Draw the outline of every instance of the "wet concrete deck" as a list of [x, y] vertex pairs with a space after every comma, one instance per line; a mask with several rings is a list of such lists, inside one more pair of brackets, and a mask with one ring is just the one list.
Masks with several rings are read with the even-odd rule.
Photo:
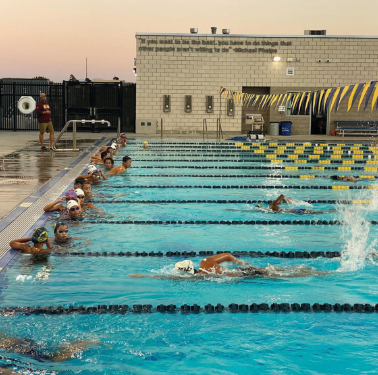
[[[41, 151], [38, 139], [38, 132], [20, 132], [0, 131], [0, 220], [9, 212], [16, 207], [79, 156], [81, 152], [61, 152]], [[283, 136], [273, 137], [267, 136], [267, 141], [312, 142], [367, 142], [371, 143], [375, 140], [371, 137], [356, 137], [314, 136]], [[115, 133], [77, 133], [78, 147], [85, 150], [103, 137], [110, 139], [115, 137]], [[164, 139], [192, 138], [198, 140], [203, 140], [203, 134], [164, 134]], [[72, 148], [72, 132], [63, 136], [57, 147], [62, 148]], [[160, 135], [126, 134], [127, 138], [134, 138], [145, 140], [160, 139]], [[235, 136], [241, 136], [240, 132], [230, 134], [224, 134], [224, 139]], [[215, 141], [215, 134], [209, 134], [205, 141]]]

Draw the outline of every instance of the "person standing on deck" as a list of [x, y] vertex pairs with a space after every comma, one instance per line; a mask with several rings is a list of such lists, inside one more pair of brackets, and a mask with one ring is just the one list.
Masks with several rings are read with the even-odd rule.
[[37, 114], [37, 118], [39, 125], [39, 139], [41, 146], [41, 150], [48, 150], [44, 145], [44, 134], [45, 132], [49, 133], [50, 150], [55, 151], [57, 148], [53, 147], [54, 135], [54, 130], [53, 125], [51, 121], [51, 113], [49, 104], [46, 101], [46, 94], [41, 92], [40, 97], [40, 101], [37, 105], [36, 110]]

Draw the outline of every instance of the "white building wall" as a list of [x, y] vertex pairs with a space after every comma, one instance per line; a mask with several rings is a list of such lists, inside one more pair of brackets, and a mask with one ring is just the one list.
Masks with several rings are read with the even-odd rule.
[[[221, 86], [240, 92], [245, 87], [270, 87], [270, 94], [294, 91], [335, 87], [375, 80], [378, 76], [378, 37], [297, 36], [261, 36], [174, 34], [166, 35], [137, 33], [136, 38], [137, 97], [136, 114], [137, 122], [147, 119], [155, 119], [159, 122], [163, 118], [165, 132], [193, 131], [201, 131], [203, 119], [207, 119], [209, 131], [215, 130], [217, 117], [221, 116], [223, 131], [242, 131], [242, 108], [235, 105], [235, 113], [233, 117], [227, 116], [226, 110], [227, 104], [224, 98], [221, 103], [218, 93]], [[269, 115], [269, 121], [284, 120], [293, 121], [292, 134], [309, 134], [309, 116], [281, 116], [271, 107]], [[343, 105], [338, 115], [331, 115], [331, 119], [378, 119], [377, 113], [357, 113], [356, 108], [347, 114]], [[206, 112], [205, 95], [214, 95], [214, 112], [210, 114]], [[163, 112], [163, 95], [171, 95], [171, 111], [167, 113]], [[192, 113], [186, 113], [184, 109], [186, 95], [192, 95]], [[286, 67], [295, 67], [295, 76], [286, 75]], [[281, 56], [281, 62], [273, 62], [273, 55]], [[248, 49], [248, 52], [235, 52], [236, 48]], [[250, 113], [258, 112], [255, 108]]]

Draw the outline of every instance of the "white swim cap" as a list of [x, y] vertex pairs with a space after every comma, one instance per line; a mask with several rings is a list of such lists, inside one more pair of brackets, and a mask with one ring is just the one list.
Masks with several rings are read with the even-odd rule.
[[95, 165], [89, 165], [87, 168], [88, 173], [92, 173], [90, 172], [94, 173], [92, 172], [97, 171], [97, 169]]
[[190, 260], [183, 260], [185, 261], [178, 262], [175, 264], [175, 268], [181, 271], [189, 273], [194, 274], [194, 266], [192, 261]]
[[83, 190], [79, 188], [74, 190], [76, 191], [74, 192], [78, 195], [77, 196], [81, 195], [79, 196], [84, 196], [85, 195]]
[[72, 207], [76, 206], [79, 206], [77, 202], [74, 200], [69, 200], [67, 203], [67, 208], [69, 211]]
[[113, 143], [110, 147], [114, 150], [118, 149], [117, 148], [115, 143]]

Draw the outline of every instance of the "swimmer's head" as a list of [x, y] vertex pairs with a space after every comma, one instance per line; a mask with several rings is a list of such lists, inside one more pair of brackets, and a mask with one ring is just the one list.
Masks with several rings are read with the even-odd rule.
[[145, 141], [143, 143], [143, 148], [147, 149], [148, 147], [148, 143], [149, 142]]
[[89, 165], [87, 168], [87, 172], [89, 173], [97, 171], [97, 170], [96, 166], [92, 165]]
[[70, 200], [75, 200], [77, 199], [77, 195], [74, 190], [71, 189], [65, 193], [66, 198], [66, 202]]
[[79, 203], [74, 200], [71, 200], [67, 202], [67, 208], [69, 212], [70, 216], [78, 216], [80, 212], [80, 208], [78, 204]]
[[122, 160], [122, 163], [126, 168], [130, 168], [131, 167], [131, 163], [132, 161], [130, 157], [126, 156], [124, 156]]
[[257, 204], [255, 207], [260, 209], [264, 207], [260, 204]]
[[75, 179], [73, 187], [74, 187], [74, 189], [82, 188], [82, 184], [83, 184], [85, 180], [83, 179], [85, 178], [79, 177]]
[[112, 149], [115, 150], [117, 149], [116, 143], [113, 143], [111, 146]]
[[34, 230], [31, 238], [33, 243], [43, 243], [47, 241], [48, 237], [48, 233], [45, 227], [39, 227]]
[[338, 180], [339, 179], [337, 175], [333, 175], [329, 177], [333, 180]]
[[[79, 199], [83, 199], [85, 198], [85, 194], [83, 190], [81, 189], [76, 189], [75, 192], [77, 194], [77, 198]], [[83, 202], [82, 200], [81, 202]]]
[[185, 261], [177, 262], [175, 265], [175, 269], [176, 269], [183, 272], [193, 274], [195, 273], [194, 268], [193, 262], [190, 260], [183, 260]]
[[55, 222], [53, 227], [56, 240], [61, 242], [69, 240], [68, 239], [68, 232], [69, 232], [67, 224], [63, 221], [59, 220], [60, 221]]
[[100, 177], [100, 173], [97, 171], [96, 171], [92, 173], [92, 179], [96, 181], [96, 182], [99, 181]]

